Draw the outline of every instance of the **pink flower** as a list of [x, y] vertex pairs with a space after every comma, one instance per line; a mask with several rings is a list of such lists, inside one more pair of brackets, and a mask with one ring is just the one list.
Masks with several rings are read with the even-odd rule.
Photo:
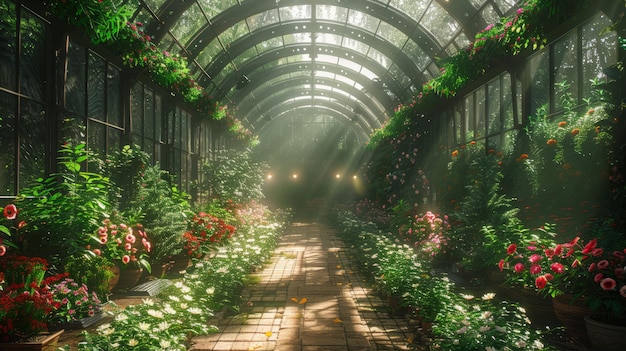
[[529, 270], [531, 274], [535, 275], [541, 273], [542, 268], [541, 267], [541, 266], [536, 264], [532, 264]]
[[617, 284], [615, 280], [611, 278], [605, 278], [600, 282], [600, 286], [605, 290], [614, 290]]
[[619, 291], [622, 297], [626, 298], [626, 285], [625, 285], [623, 286], [619, 289]]
[[0, 245], [0, 256], [4, 256], [6, 254], [7, 250], [6, 246], [2, 245]]
[[101, 250], [99, 249], [94, 249], [93, 251], [96, 256], [101, 256]]
[[507, 249], [507, 254], [510, 255], [511, 255], [516, 252], [517, 249], [517, 245], [515, 244], [510, 244]]
[[561, 263], [555, 262], [550, 265], [552, 271], [559, 274], [564, 272], [564, 267]]
[[556, 256], [560, 256], [562, 254], [562, 250], [563, 246], [560, 244], [559, 244], [555, 247], [554, 251], [554, 255]]
[[597, 263], [598, 270], [599, 269], [604, 269], [608, 267], [609, 265], [609, 264], [608, 260], [602, 260]]
[[504, 267], [505, 261], [502, 259], [501, 259], [498, 264], [499, 269], [502, 273]]
[[594, 276], [594, 282], [599, 283], [603, 278], [603, 274], [601, 273], [599, 273]]
[[536, 287], [539, 289], [544, 289], [547, 284], [547, 278], [544, 276], [540, 276], [536, 278], [535, 283]]
[[523, 264], [521, 263], [516, 263], [514, 267], [514, 271], [517, 273], [519, 273], [523, 272], [525, 268]]
[[122, 263], [127, 264], [130, 262], [130, 257], [128, 255], [124, 255], [122, 258]]
[[132, 234], [127, 234], [125, 238], [126, 242], [131, 244], [135, 243], [136, 239], [136, 237]]
[[540, 261], [543, 257], [542, 256], [537, 254], [534, 254], [529, 257], [529, 261], [532, 263], [536, 263]]
[[594, 261], [589, 267], [588, 270], [588, 272], [593, 272], [595, 270], [596, 264]]
[[603, 254], [603, 249], [601, 248], [596, 248], [592, 250], [592, 255], [597, 257], [598, 256], [599, 256]]
[[126, 244], [125, 242], [124, 248], [125, 250], [130, 251], [132, 248], [132, 244], [127, 242]]

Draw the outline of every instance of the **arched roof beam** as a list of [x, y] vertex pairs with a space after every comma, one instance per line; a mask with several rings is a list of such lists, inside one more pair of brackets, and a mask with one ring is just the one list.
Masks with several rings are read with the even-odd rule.
[[251, 82], [244, 89], [238, 90], [229, 98], [234, 104], [239, 106], [241, 101], [248, 96], [256, 97], [255, 91], [266, 82], [275, 77], [304, 71], [327, 72], [335, 75], [344, 77], [357, 83], [363, 87], [364, 93], [369, 94], [385, 108], [387, 114], [392, 115], [397, 102], [392, 99], [385, 91], [381, 85], [373, 82], [357, 72], [344, 67], [339, 67], [335, 65], [331, 65], [296, 62], [273, 67], [259, 74], [255, 74], [258, 70], [248, 75]]
[[288, 118], [294, 111], [299, 112], [311, 110], [311, 113], [323, 113], [323, 114], [337, 119], [338, 121], [347, 126], [355, 132], [358, 144], [363, 145], [369, 140], [369, 134], [349, 120], [340, 112], [325, 106], [318, 106], [314, 107], [310, 106], [295, 106], [281, 112], [270, 121], [263, 125], [262, 129], [258, 133], [259, 139], [263, 142], [264, 135], [274, 127], [273, 124], [281, 123], [283, 119]]
[[[315, 28], [307, 27], [308, 21], [289, 21], [281, 24], [276, 24], [264, 27], [241, 38], [231, 44], [227, 52], [222, 51], [211, 63], [205, 70], [209, 76], [214, 77], [228, 64], [236, 57], [244, 53], [249, 49], [271, 38], [286, 35], [298, 33], [324, 33], [340, 35], [362, 43], [373, 48], [387, 56], [391, 62], [395, 63], [412, 82], [413, 86], [419, 87], [427, 79], [419, 70], [413, 61], [399, 48], [387, 41], [379, 37], [373, 37], [370, 32], [365, 31], [357, 27], [344, 25], [339, 25], [326, 21], [319, 21], [316, 23], [324, 25]], [[401, 95], [401, 92], [395, 92], [396, 95]], [[317, 46], [324, 45], [318, 43]], [[363, 38], [369, 38], [364, 41]]]
[[[321, 95], [327, 96], [335, 98], [335, 95], [349, 95], [355, 98], [353, 107], [360, 103], [359, 111], [365, 108], [367, 112], [364, 117], [371, 117], [367, 122], [375, 128], [380, 127], [386, 116], [383, 110], [370, 99], [361, 91], [342, 82], [324, 79], [316, 78], [315, 87], [315, 91]], [[259, 100], [256, 104], [243, 100], [237, 113], [238, 118], [243, 122], [254, 123], [249, 117], [253, 109], [274, 96], [279, 96], [285, 100], [292, 97], [301, 96], [298, 92], [305, 90], [300, 86], [312, 84], [310, 77], [308, 78], [300, 77], [302, 78], [287, 79], [272, 85], [270, 89], [266, 89], [255, 97]], [[331, 89], [338, 90], [345, 94], [334, 93]], [[320, 90], [316, 87], [328, 87], [328, 89]], [[310, 91], [310, 87], [306, 89]]]
[[[367, 0], [343, 0], [339, 2], [335, 0], [311, 0], [304, 5], [326, 5], [343, 7], [360, 11], [388, 23], [406, 35], [422, 48], [430, 57], [445, 54], [436, 39], [427, 31], [422, 30], [416, 21], [402, 12], [379, 1]], [[269, 10], [282, 7], [303, 5], [302, 0], [282, 0], [278, 1], [246, 1], [237, 6], [233, 6], [213, 18], [211, 22], [200, 28], [190, 41], [187, 47], [191, 60], [195, 59], [202, 49], [231, 26], [252, 16]]]
[[267, 127], [272, 124], [271, 122], [288, 112], [298, 109], [308, 109], [323, 108], [327, 110], [334, 111], [336, 117], [354, 126], [358, 132], [363, 136], [365, 140], [368, 140], [371, 131], [358, 120], [354, 120], [349, 114], [351, 111], [343, 105], [334, 101], [324, 100], [317, 101], [313, 106], [310, 99], [294, 100], [276, 107], [267, 113], [268, 116], [273, 116], [270, 121], [263, 124], [259, 130], [258, 135], [262, 135]]
[[[294, 56], [307, 55], [311, 54], [309, 44], [292, 44], [276, 49], [267, 51], [261, 54], [254, 59], [249, 60], [239, 68], [238, 72], [229, 75], [220, 82], [217, 83], [216, 91], [209, 91], [210, 94], [221, 100], [227, 95], [229, 91], [235, 87], [240, 76], [245, 75], [265, 65], [290, 56]], [[339, 47], [334, 45], [318, 44], [317, 47], [323, 54], [336, 57], [339, 59], [345, 57], [355, 57], [357, 61], [374, 73], [384, 82], [391, 91], [402, 91], [400, 83], [390, 76], [388, 70], [372, 59], [356, 51]], [[207, 81], [201, 79], [200, 83], [206, 87]], [[325, 50], [330, 50], [327, 52], [322, 52]], [[324, 63], [328, 65], [333, 63]], [[302, 61], [304, 63], [309, 61]]]

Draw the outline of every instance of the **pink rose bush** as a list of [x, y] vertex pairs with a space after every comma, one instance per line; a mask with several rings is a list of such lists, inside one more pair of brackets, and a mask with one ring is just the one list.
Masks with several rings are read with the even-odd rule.
[[97, 256], [102, 256], [121, 268], [124, 268], [130, 265], [137, 265], [151, 272], [151, 267], [147, 259], [152, 249], [152, 245], [145, 230], [141, 224], [128, 225], [124, 223], [116, 223], [109, 219], [105, 219], [95, 235], [91, 236], [91, 242], [87, 247], [91, 252]]
[[501, 271], [506, 271], [509, 275], [509, 282], [520, 283], [524, 285], [533, 287], [540, 293], [554, 296], [565, 293], [570, 294], [574, 297], [583, 297], [586, 304], [594, 310], [602, 320], [610, 322], [626, 319], [626, 247], [618, 246], [611, 248], [600, 246], [600, 240], [596, 238], [586, 241], [578, 237], [566, 242], [558, 243], [551, 239], [547, 240], [534, 237], [529, 240], [518, 243], [511, 243], [506, 250], [506, 257], [501, 260], [498, 265]]
[[443, 218], [428, 210], [424, 215], [415, 215], [409, 226], [402, 235], [405, 241], [412, 242], [416, 252], [427, 258], [431, 259], [438, 255], [446, 253], [449, 239], [447, 232], [450, 228], [448, 221], [448, 216], [444, 214]]

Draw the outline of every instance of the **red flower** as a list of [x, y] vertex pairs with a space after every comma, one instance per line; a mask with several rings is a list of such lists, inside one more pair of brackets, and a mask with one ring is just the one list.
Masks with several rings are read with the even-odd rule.
[[18, 213], [17, 207], [13, 204], [8, 204], [4, 209], [4, 214], [5, 218], [11, 220], [15, 219]]
[[589, 254], [595, 248], [597, 244], [597, 240], [594, 238], [587, 243], [581, 252], [583, 254]]
[[498, 264], [499, 269], [502, 273], [504, 267], [505, 261], [502, 259], [501, 259]]
[[536, 263], [543, 259], [542, 255], [534, 254], [529, 257], [529, 261], [532, 263]]
[[507, 253], [508, 255], [512, 255], [517, 249], [517, 245], [515, 244], [510, 244], [507, 249]]
[[567, 124], [567, 122], [566, 121], [562, 121], [558, 123], [558, 127], [561, 127], [562, 128], [566, 126]]
[[546, 277], [544, 276], [540, 276], [535, 279], [535, 284], [538, 289], [542, 289], [546, 286], [548, 281]]
[[611, 278], [605, 278], [600, 282], [600, 286], [605, 290], [614, 290], [617, 284], [615, 280]]
[[540, 274], [542, 269], [541, 266], [536, 264], [532, 264], [529, 270], [532, 275]]
[[514, 271], [517, 273], [521, 273], [525, 268], [523, 264], [521, 263], [516, 263], [514, 267]]
[[556, 273], [560, 273], [559, 274], [564, 272], [564, 267], [561, 263], [555, 262], [556, 263], [552, 263], [550, 267], [552, 268], [550, 269]]

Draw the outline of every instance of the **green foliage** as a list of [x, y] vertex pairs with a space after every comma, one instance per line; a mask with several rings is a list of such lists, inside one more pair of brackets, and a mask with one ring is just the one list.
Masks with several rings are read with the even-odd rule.
[[64, 269], [74, 281], [80, 285], [84, 284], [88, 287], [90, 291], [95, 292], [100, 299], [104, 302], [109, 292], [109, 282], [114, 277], [114, 273], [110, 270], [114, 265], [109, 261], [102, 257], [93, 255], [88, 253], [74, 255], [70, 257], [65, 265]]
[[256, 200], [264, 198], [262, 188], [264, 171], [269, 167], [264, 163], [253, 159], [252, 153], [232, 150], [226, 150], [217, 155], [216, 159], [209, 162], [203, 165], [202, 170], [205, 181], [201, 186], [204, 189], [208, 189], [212, 198], [218, 199], [224, 203], [228, 200], [232, 200], [237, 203], [244, 203], [251, 200]]
[[143, 184], [143, 180], [144, 172], [150, 161], [150, 155], [144, 151], [137, 145], [126, 145], [120, 150], [116, 150], [113, 154], [109, 155], [103, 166], [103, 171], [105, 175], [109, 177], [111, 183], [110, 198], [110, 202], [115, 205], [119, 210], [124, 211], [129, 210], [133, 203], [133, 201], [137, 201]]
[[150, 258], [153, 264], [165, 262], [171, 256], [180, 253], [183, 247], [182, 237], [191, 214], [191, 207], [189, 203], [189, 197], [186, 193], [182, 192], [172, 183], [170, 174], [166, 171], [160, 169], [158, 165], [145, 167], [140, 180], [141, 184], [137, 192], [137, 196], [130, 201], [133, 210], [141, 213], [141, 221], [148, 232], [151, 240], [156, 244], [152, 247]]
[[108, 178], [96, 173], [81, 171], [81, 164], [88, 163], [93, 156], [85, 150], [85, 144], [72, 145], [64, 144], [59, 151], [58, 164], [60, 169], [58, 173], [54, 173], [44, 179], [40, 178], [31, 186], [22, 190], [15, 202], [21, 207], [21, 218], [29, 224], [23, 228], [26, 240], [24, 249], [30, 253], [38, 253], [47, 258], [53, 264], [59, 263], [62, 258], [67, 257], [77, 252], [86, 238], [98, 228], [99, 222], [109, 210], [108, 195], [110, 184]]

